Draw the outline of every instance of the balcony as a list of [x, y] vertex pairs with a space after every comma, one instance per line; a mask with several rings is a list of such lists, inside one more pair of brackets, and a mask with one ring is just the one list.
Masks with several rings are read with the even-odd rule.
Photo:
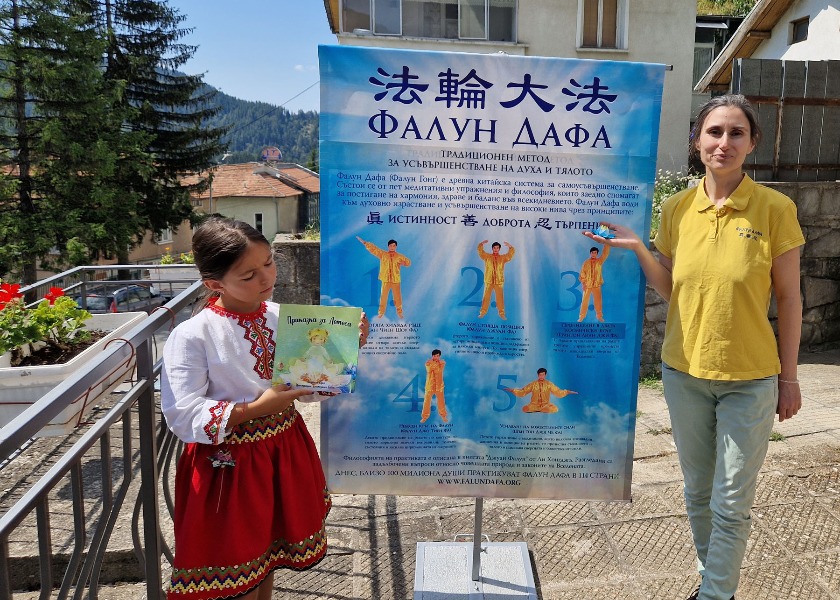
[[[172, 561], [172, 552], [161, 531], [171, 531], [172, 492], [168, 483], [179, 444], [163, 424], [155, 394], [161, 366], [160, 356], [166, 337], [175, 324], [188, 317], [203, 286], [197, 280], [197, 271], [190, 277], [173, 265], [173, 278], [159, 275], [153, 285], [172, 299], [157, 308], [83, 366], [0, 429], [0, 507], [0, 598], [10, 598], [13, 590], [41, 588], [41, 597], [95, 596], [100, 583], [108, 580], [159, 582], [164, 581], [163, 561]], [[150, 285], [148, 268], [166, 271], [166, 266], [79, 267], [20, 290], [37, 299], [52, 286], [64, 288], [66, 295], [86, 299], [92, 289]], [[68, 434], [38, 438], [50, 421], [102, 379], [129, 360], [137, 360], [133, 376], [93, 407], [88, 418]], [[148, 585], [146, 598], [163, 598], [162, 585]], [[112, 552], [114, 546], [134, 549], [126, 551]], [[124, 274], [137, 278], [116, 279]]]

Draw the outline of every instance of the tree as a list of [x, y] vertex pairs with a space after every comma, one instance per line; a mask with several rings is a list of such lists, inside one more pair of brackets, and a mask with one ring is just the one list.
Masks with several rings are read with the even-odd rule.
[[4, 176], [0, 186], [0, 273], [8, 272], [27, 283], [35, 282], [37, 259], [49, 262], [63, 234], [79, 227], [79, 210], [84, 192], [115, 158], [113, 150], [99, 140], [97, 116], [108, 112], [107, 97], [103, 92], [100, 59], [104, 46], [90, 16], [90, 4], [83, 0], [14, 0], [0, 4], [0, 137], [3, 149], [2, 164]]
[[[195, 53], [195, 47], [179, 42], [190, 31], [180, 27], [185, 17], [163, 2], [155, 0], [105, 0], [100, 2], [102, 24], [107, 34], [107, 49], [105, 59], [105, 77], [113, 89], [122, 91], [114, 107], [124, 118], [126, 131], [146, 137], [142, 152], [134, 154], [134, 160], [142, 160], [117, 171], [115, 180], [129, 196], [135, 237], [117, 249], [118, 256], [126, 261], [129, 246], [142, 240], [143, 234], [149, 230], [158, 233], [167, 228], [177, 228], [184, 220], [193, 216], [188, 189], [181, 186], [179, 178], [187, 173], [206, 171], [227, 147], [219, 141], [227, 128], [206, 126], [207, 121], [219, 111], [214, 102], [215, 90], [204, 85], [201, 76], [185, 75], [177, 71]], [[138, 149], [132, 142], [127, 147]], [[197, 188], [207, 185], [202, 181]]]
[[697, 14], [702, 15], [721, 15], [746, 16], [752, 9], [757, 0], [697, 0]]
[[203, 126], [218, 110], [212, 103], [214, 91], [203, 84], [201, 76], [184, 75], [175, 71], [189, 59], [196, 48], [179, 43], [187, 30], [178, 27], [184, 18], [163, 2], [151, 0], [16, 0], [0, 3], [0, 131], [5, 153], [1, 155], [4, 181], [0, 181], [0, 274], [8, 272], [27, 283], [35, 281], [37, 260], [47, 267], [67, 263], [70, 241], [74, 262], [84, 247], [91, 260], [104, 253], [126, 263], [129, 249], [141, 241], [148, 230], [158, 233], [193, 217], [188, 191], [179, 184], [180, 175], [206, 170], [225, 147], [219, 140], [225, 128]]

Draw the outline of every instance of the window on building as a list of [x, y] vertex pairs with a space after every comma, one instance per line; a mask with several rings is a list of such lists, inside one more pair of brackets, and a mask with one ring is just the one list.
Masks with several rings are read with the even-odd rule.
[[156, 237], [156, 243], [158, 244], [171, 243], [173, 240], [173, 234], [171, 228], [166, 228], [159, 233]]
[[413, 37], [422, 37], [442, 39], [457, 39], [459, 35], [459, 21], [458, 17], [459, 11], [458, 0], [408, 0], [403, 3], [403, 35]]
[[346, 32], [352, 32], [358, 29], [371, 31], [371, 4], [370, 0], [343, 0], [341, 18], [342, 16], [342, 30]]
[[790, 44], [801, 42], [806, 40], [808, 36], [809, 17], [806, 17], [792, 22], [790, 26]]
[[459, 32], [461, 39], [486, 39], [486, 8], [484, 0], [460, 0], [460, 16], [459, 21], [460, 27]]
[[623, 49], [627, 47], [625, 37], [625, 28], [627, 9], [627, 0], [579, 0], [579, 11], [578, 46], [582, 48], [618, 48]]
[[372, 0], [373, 12], [374, 33], [381, 35], [401, 35], [402, 31], [401, 23], [402, 19], [401, 14], [401, 4], [400, 0]]
[[693, 78], [692, 83], [695, 84], [699, 81], [706, 72], [711, 64], [714, 57], [714, 44], [695, 44], [694, 51]]
[[438, 39], [460, 39], [502, 41], [515, 41], [515, 28], [516, 0], [342, 0], [342, 31], [349, 33], [359, 29], [371, 30], [375, 35], [397, 35]]
[[254, 227], [261, 233], [263, 233], [263, 214], [261, 213], [255, 213], [254, 218], [255, 223]]

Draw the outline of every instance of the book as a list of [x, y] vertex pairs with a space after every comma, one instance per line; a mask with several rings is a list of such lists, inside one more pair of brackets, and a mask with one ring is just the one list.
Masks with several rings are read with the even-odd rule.
[[275, 361], [272, 381], [273, 385], [283, 383], [297, 389], [312, 389], [313, 393], [328, 395], [353, 392], [355, 388], [359, 350], [359, 325], [362, 309], [357, 307], [281, 304], [276, 335]]

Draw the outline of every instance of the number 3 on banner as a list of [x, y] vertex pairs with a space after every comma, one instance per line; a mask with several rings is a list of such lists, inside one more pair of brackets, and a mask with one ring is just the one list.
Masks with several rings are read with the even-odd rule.
[[567, 301], [562, 298], [558, 301], [557, 308], [561, 311], [570, 311], [578, 309], [582, 300], [583, 295], [580, 289], [579, 273], [574, 271], [566, 271], [559, 274], [561, 283], [571, 277], [573, 284], [562, 289], [567, 293], [563, 295]]

